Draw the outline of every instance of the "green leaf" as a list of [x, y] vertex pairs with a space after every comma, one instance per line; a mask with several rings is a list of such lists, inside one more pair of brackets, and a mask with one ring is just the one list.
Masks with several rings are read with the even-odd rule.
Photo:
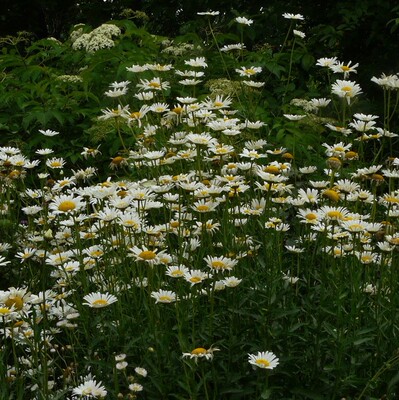
[[301, 64], [304, 70], [308, 71], [311, 67], [315, 65], [315, 57], [308, 53], [307, 53], [303, 55], [301, 60]]

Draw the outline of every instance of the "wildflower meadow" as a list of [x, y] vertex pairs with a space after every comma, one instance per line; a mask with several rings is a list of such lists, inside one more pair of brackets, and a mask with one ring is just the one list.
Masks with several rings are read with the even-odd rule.
[[371, 102], [365, 86], [356, 80], [363, 65], [339, 58], [336, 48], [320, 56], [309, 41], [302, 14], [284, 13], [278, 23], [286, 32], [279, 38], [253, 46], [251, 33], [258, 21], [244, 14], [227, 21], [219, 11], [203, 11], [199, 30], [173, 38], [154, 35], [129, 20], [113, 20], [97, 27], [75, 25], [64, 42], [51, 38], [33, 40], [25, 33], [1, 38], [0, 145], [0, 399], [176, 399], [180, 400], [263, 399], [396, 399], [399, 395], [399, 147], [398, 130], [399, 75], [376, 70], [366, 84], [378, 92], [379, 100]]

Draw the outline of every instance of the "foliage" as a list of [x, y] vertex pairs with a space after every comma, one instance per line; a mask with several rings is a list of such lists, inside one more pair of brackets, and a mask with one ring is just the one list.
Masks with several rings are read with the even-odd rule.
[[[73, 49], [71, 40], [63, 43], [51, 38], [31, 42], [23, 36], [8, 37], [3, 40], [3, 53], [1, 57], [2, 77], [2, 85], [0, 95], [1, 105], [0, 109], [1, 113], [0, 126], [3, 142], [16, 143], [29, 151], [40, 143], [45, 147], [48, 143], [36, 135], [39, 129], [49, 129], [60, 130], [63, 134], [55, 151], [60, 151], [75, 162], [77, 158], [77, 151], [90, 141], [86, 132], [90, 127], [91, 121], [98, 113], [101, 105], [99, 100], [107, 88], [104, 82], [114, 79], [119, 77], [125, 66], [144, 61], [158, 49], [157, 39], [136, 26], [133, 22], [125, 20], [115, 23], [123, 30], [115, 48], [88, 53], [84, 50]], [[28, 40], [28, 46], [24, 45]]]
[[[129, 20], [119, 20], [99, 27], [75, 26], [65, 42], [49, 39], [33, 40], [22, 35], [5, 38], [2, 56], [0, 179], [1, 268], [0, 315], [0, 397], [14, 399], [101, 398], [193, 399], [349, 399], [398, 397], [398, 328], [399, 164], [397, 122], [399, 76], [393, 75], [372, 78], [383, 100], [379, 115], [371, 115], [367, 92], [353, 80], [361, 66], [334, 58], [337, 49], [331, 48], [331, 58], [319, 59], [314, 39], [325, 34], [325, 47], [335, 46], [343, 28], [333, 31], [309, 28], [300, 15], [281, 15], [277, 25], [267, 27], [274, 35], [260, 37], [265, 14], [238, 19], [207, 13], [174, 38], [152, 35]], [[368, 3], [346, 23], [363, 20]]]

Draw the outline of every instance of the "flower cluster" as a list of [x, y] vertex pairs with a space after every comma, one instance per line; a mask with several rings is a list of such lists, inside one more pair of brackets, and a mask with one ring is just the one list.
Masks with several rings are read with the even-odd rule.
[[88, 33], [84, 33], [82, 27], [74, 30], [71, 34], [72, 48], [76, 50], [84, 49], [89, 53], [93, 53], [101, 49], [112, 48], [115, 44], [113, 38], [121, 35], [121, 31], [116, 25], [110, 24], [103, 24]]

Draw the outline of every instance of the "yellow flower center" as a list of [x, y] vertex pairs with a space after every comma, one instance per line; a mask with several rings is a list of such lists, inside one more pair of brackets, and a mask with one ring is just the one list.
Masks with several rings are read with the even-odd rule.
[[372, 180], [379, 181], [384, 181], [384, 177], [382, 175], [378, 174], [372, 174], [371, 177]]
[[345, 158], [348, 159], [353, 159], [357, 158], [358, 154], [356, 152], [352, 151], [349, 151], [345, 154]]
[[198, 211], [202, 212], [207, 211], [209, 210], [209, 206], [205, 205], [198, 205], [197, 208]]
[[305, 215], [305, 218], [308, 220], [313, 220], [317, 219], [317, 215], [313, 213], [309, 213]]
[[270, 366], [270, 362], [268, 360], [260, 358], [262, 359], [256, 359], [256, 364], [260, 365], [262, 367], [266, 367]]
[[147, 85], [150, 87], [155, 88], [160, 88], [161, 86], [161, 84], [157, 82], [151, 82]]
[[118, 157], [114, 157], [111, 162], [112, 162], [112, 164], [118, 165], [122, 163], [124, 160], [124, 158], [120, 156], [116, 156]]
[[202, 279], [199, 277], [192, 277], [188, 280], [190, 280], [190, 282], [196, 283], [201, 282]]
[[388, 241], [392, 244], [395, 245], [399, 245], [399, 237], [394, 237], [396, 238], [392, 238]]
[[340, 199], [339, 194], [337, 191], [330, 189], [328, 189], [324, 191], [323, 194], [324, 197], [329, 199], [335, 202], [336, 202]]
[[204, 348], [196, 348], [190, 352], [192, 353], [190, 354], [197, 355], [206, 354], [207, 352], [208, 351]]
[[155, 252], [150, 250], [145, 250], [147, 251], [143, 251], [137, 256], [140, 258], [144, 260], [151, 260], [157, 257]]
[[282, 158], [290, 160], [288, 159], [294, 159], [294, 155], [293, 155], [290, 153], [287, 152], [283, 154], [282, 157]]
[[45, 312], [49, 310], [51, 306], [49, 305], [51, 304], [47, 304], [47, 303], [45, 304], [40, 304], [39, 309], [40, 307], [41, 312]]
[[96, 236], [96, 234], [91, 232], [87, 232], [89, 233], [85, 233], [84, 236], [85, 239], [95, 238]]
[[183, 272], [180, 270], [175, 270], [173, 271], [172, 271], [171, 275], [174, 276], [183, 276]]
[[356, 224], [352, 224], [349, 226], [349, 230], [354, 231], [359, 231], [364, 230], [364, 228], [361, 224], [355, 223]]
[[327, 216], [332, 219], [341, 219], [343, 218], [343, 214], [339, 211], [337, 210], [333, 210], [328, 212], [327, 211]]
[[121, 190], [117, 192], [117, 196], [121, 198], [125, 198], [128, 194], [128, 192], [124, 190]]
[[351, 92], [352, 88], [353, 87], [347, 86], [345, 86], [341, 88], [341, 90], [348, 93]]
[[361, 257], [361, 261], [365, 263], [368, 263], [372, 261], [372, 257], [369, 255], [362, 255]]
[[215, 107], [219, 107], [223, 106], [223, 103], [218, 101], [215, 101], [214, 104]]
[[264, 169], [265, 172], [273, 174], [279, 174], [280, 170], [277, 166], [271, 165], [270, 165], [265, 168]]
[[217, 269], [221, 269], [225, 268], [225, 263], [221, 261], [218, 260], [211, 262], [212, 268]]
[[58, 210], [64, 212], [70, 211], [75, 209], [76, 207], [76, 203], [70, 200], [66, 200], [62, 202], [61, 202], [58, 207]]
[[183, 108], [181, 107], [176, 107], [172, 109], [172, 113], [173, 112], [177, 114], [181, 114], [183, 112]]
[[103, 306], [108, 304], [107, 300], [103, 299], [96, 299], [98, 300], [94, 300], [92, 303], [93, 306]]
[[390, 196], [388, 196], [385, 198], [385, 202], [386, 201], [390, 203], [399, 203], [399, 198], [394, 197]]
[[131, 118], [136, 119], [140, 119], [141, 115], [142, 114], [138, 111], [136, 112], [132, 112], [130, 115]]
[[62, 263], [67, 260], [68, 260], [68, 257], [67, 257], [60, 255], [60, 256], [55, 258], [54, 261], [56, 263]]
[[255, 73], [254, 69], [250, 68], [249, 69], [245, 69], [244, 72], [245, 74], [250, 75], [254, 75], [256, 72]]
[[172, 221], [170, 224], [170, 225], [172, 228], [176, 228], [179, 227], [180, 223], [177, 221]]
[[341, 162], [339, 158], [335, 157], [331, 157], [327, 159], [327, 163], [330, 168], [336, 169], [340, 167], [342, 163]]
[[171, 296], [165, 295], [163, 295], [159, 297], [159, 301], [168, 302], [173, 300]]
[[14, 305], [15, 309], [20, 310], [22, 309], [24, 303], [23, 298], [22, 298], [19, 296], [11, 296], [4, 302], [5, 306], [10, 308]]
[[349, 66], [345, 66], [345, 65], [341, 67], [342, 71], [346, 72], [349, 71], [350, 71], [350, 67]]
[[[110, 187], [112, 185], [111, 182], [107, 181], [105, 181], [99, 184], [101, 185], [99, 186], [104, 187]], [[117, 156], [116, 158], [118, 158]]]
[[0, 307], [0, 315], [4, 315], [3, 316], [8, 314], [12, 311], [9, 308], [5, 307]]

